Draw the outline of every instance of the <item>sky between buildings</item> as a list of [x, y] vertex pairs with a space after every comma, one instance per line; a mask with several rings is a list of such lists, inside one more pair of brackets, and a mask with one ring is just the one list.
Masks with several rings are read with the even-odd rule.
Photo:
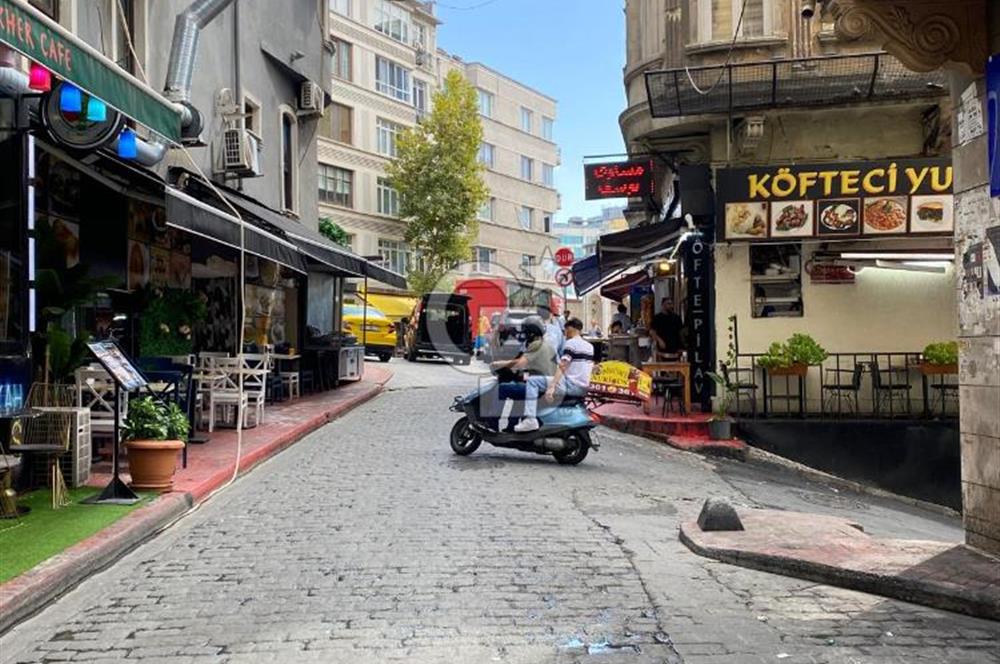
[[562, 208], [556, 217], [559, 222], [573, 216], [599, 215], [603, 206], [627, 201], [584, 201], [583, 156], [624, 152], [624, 146], [617, 118], [625, 107], [622, 71], [625, 58], [625, 24], [622, 0], [442, 0], [436, 4], [437, 15], [445, 23], [438, 30], [438, 46], [471, 62], [481, 62], [558, 100], [558, 114], [554, 137], [562, 151], [562, 164], [556, 171], [555, 184], [562, 196]]

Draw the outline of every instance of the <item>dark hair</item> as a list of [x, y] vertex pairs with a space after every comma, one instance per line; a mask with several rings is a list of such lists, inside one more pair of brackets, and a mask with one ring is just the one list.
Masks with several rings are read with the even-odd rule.
[[578, 318], [571, 318], [565, 323], [566, 327], [571, 327], [577, 330], [582, 332], [584, 325], [582, 321]]
[[627, 312], [627, 308], [624, 303], [620, 303], [618, 306], [617, 311], [620, 313], [625, 313]]
[[622, 325], [621, 321], [615, 321], [611, 324], [610, 329], [613, 330], [616, 328], [620, 329], [619, 330], [623, 329], [623, 325]]

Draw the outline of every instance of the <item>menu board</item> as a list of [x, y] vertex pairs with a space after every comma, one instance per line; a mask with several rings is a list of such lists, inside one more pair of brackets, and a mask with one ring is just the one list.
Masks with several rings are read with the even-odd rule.
[[717, 237], [722, 241], [792, 241], [805, 238], [829, 240], [905, 236], [952, 236], [954, 227], [953, 178], [950, 158], [934, 158], [836, 164], [812, 164], [789, 166], [762, 166], [717, 170], [716, 177], [718, 197]]
[[121, 388], [130, 391], [146, 386], [147, 382], [143, 376], [115, 343], [110, 341], [92, 342], [87, 344], [93, 354]]

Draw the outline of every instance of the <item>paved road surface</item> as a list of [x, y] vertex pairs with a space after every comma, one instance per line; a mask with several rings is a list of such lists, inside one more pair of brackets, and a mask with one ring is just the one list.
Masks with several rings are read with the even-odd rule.
[[450, 398], [470, 384], [472, 379], [441, 364], [392, 362], [397, 373], [389, 392], [306, 439], [233, 485], [183, 521], [0, 639], [2, 662], [90, 661], [195, 664], [214, 662], [417, 662], [615, 662], [920, 664], [1000, 662], [1000, 625], [895, 601], [717, 563], [691, 554], [677, 540], [678, 521], [694, 516], [706, 495], [722, 495], [744, 504], [773, 506], [853, 516], [873, 534], [958, 540], [962, 534], [957, 521], [871, 497], [847, 494], [779, 472], [727, 461], [711, 462], [642, 439], [601, 431], [604, 448], [576, 468], [562, 468], [549, 459], [484, 448], [469, 458], [453, 457], [447, 443]]

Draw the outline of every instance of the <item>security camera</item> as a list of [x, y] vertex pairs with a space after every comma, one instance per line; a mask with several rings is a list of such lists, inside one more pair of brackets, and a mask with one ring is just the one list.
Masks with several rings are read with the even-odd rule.
[[802, 19], [810, 19], [814, 17], [816, 6], [816, 0], [801, 0], [800, 12]]

